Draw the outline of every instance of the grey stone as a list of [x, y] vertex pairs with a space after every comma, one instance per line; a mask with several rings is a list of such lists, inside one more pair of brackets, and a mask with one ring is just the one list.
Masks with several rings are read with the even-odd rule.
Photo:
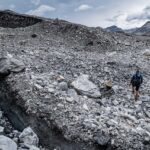
[[104, 132], [99, 132], [95, 138], [98, 144], [102, 146], [107, 146], [111, 138], [110, 139], [110, 135]]
[[10, 60], [10, 64], [9, 68], [10, 66], [10, 71], [16, 73], [23, 71], [25, 68], [25, 67], [24, 63], [20, 60], [13, 58], [8, 58], [9, 62]]
[[0, 133], [1, 135], [4, 131], [4, 127], [0, 126]]
[[78, 94], [77, 93], [74, 89], [68, 89], [67, 93], [68, 95], [69, 96], [75, 98], [77, 98]]
[[8, 75], [12, 72], [17, 73], [22, 71], [26, 68], [25, 67], [24, 63], [14, 58], [4, 57], [2, 58], [0, 58], [0, 76], [3, 77], [7, 76]]
[[89, 80], [89, 76], [84, 74], [82, 75], [80, 75], [76, 80], [72, 82], [72, 86], [79, 92], [84, 95], [86, 95], [90, 97], [97, 98], [101, 97], [101, 94], [98, 87], [93, 83]]
[[68, 86], [67, 82], [60, 82], [59, 85], [59, 89], [63, 91], [67, 91], [68, 90]]
[[74, 100], [74, 98], [72, 97], [67, 97], [66, 100], [68, 102], [73, 102]]
[[20, 135], [19, 138], [20, 142], [22, 142], [26, 145], [31, 145], [38, 146], [39, 142], [39, 140], [37, 136], [34, 132], [30, 127], [27, 127], [27, 129], [26, 127]]
[[17, 150], [17, 146], [15, 142], [9, 138], [2, 135], [0, 135], [0, 149], [3, 150]]

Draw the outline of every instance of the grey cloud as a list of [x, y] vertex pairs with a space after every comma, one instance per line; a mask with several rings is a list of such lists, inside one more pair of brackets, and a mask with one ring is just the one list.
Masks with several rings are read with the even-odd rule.
[[128, 21], [141, 20], [145, 20], [150, 19], [150, 6], [146, 6], [148, 7], [144, 8], [142, 12], [140, 13], [129, 15], [126, 20]]
[[42, 17], [46, 16], [46, 14], [56, 10], [57, 9], [53, 7], [48, 5], [40, 5], [39, 7], [34, 10], [31, 10], [27, 12], [27, 14], [39, 16], [44, 16]]
[[112, 22], [116, 22], [119, 16], [120, 18], [120, 16], [124, 14], [121, 12], [117, 12], [119, 13], [111, 18], [107, 18], [106, 21]]
[[81, 11], [85, 11], [89, 10], [93, 8], [92, 6], [85, 4], [80, 5], [77, 9], [76, 7], [75, 12]]

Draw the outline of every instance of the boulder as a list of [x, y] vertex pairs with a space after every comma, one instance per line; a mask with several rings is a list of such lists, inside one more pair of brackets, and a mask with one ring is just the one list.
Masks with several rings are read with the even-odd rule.
[[150, 57], [150, 50], [148, 49], [146, 49], [143, 53], [144, 56], [149, 57]]
[[23, 64], [24, 63], [16, 59], [11, 57], [12, 58], [8, 57], [2, 57], [4, 58], [0, 58], [0, 77], [4, 77], [8, 76], [11, 72], [16, 73], [23, 71], [25, 69], [25, 65]]
[[25, 66], [23, 62], [14, 58], [10, 58], [8, 61], [10, 62], [10, 71], [14, 73], [17, 73], [23, 71], [25, 68]]
[[2, 135], [0, 135], [0, 150], [17, 150], [17, 146], [15, 142], [9, 138]]
[[67, 91], [68, 90], [68, 86], [67, 82], [63, 82], [59, 83], [59, 89], [63, 91]]
[[71, 85], [81, 94], [89, 96], [87, 97], [97, 98], [101, 97], [101, 94], [98, 87], [92, 82], [89, 80], [89, 76], [84, 74], [82, 75], [81, 75], [74, 81], [73, 81]]
[[113, 81], [109, 80], [105, 82], [105, 85], [107, 89], [111, 89], [112, 87], [112, 82]]
[[39, 142], [39, 140], [37, 136], [34, 132], [30, 127], [27, 127], [27, 129], [26, 127], [20, 135], [19, 138], [20, 142], [24, 143], [26, 145], [31, 145], [38, 146]]
[[67, 93], [69, 97], [77, 98], [78, 97], [77, 92], [73, 89], [68, 89]]
[[95, 140], [98, 142], [96, 143], [102, 146], [104, 146], [108, 145], [108, 144], [111, 139], [109, 134], [104, 132], [100, 131], [95, 138]]

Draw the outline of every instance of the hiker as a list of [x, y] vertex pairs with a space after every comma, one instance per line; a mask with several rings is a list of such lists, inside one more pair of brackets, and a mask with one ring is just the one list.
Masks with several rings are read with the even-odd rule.
[[136, 101], [138, 99], [139, 95], [139, 89], [141, 85], [143, 82], [143, 77], [139, 69], [137, 69], [136, 73], [132, 76], [131, 80], [130, 85], [132, 85], [132, 91], [134, 95]]

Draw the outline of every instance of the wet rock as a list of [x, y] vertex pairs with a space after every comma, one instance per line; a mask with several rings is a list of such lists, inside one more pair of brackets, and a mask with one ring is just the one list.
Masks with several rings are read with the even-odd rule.
[[89, 76], [87, 75], [82, 75], [80, 76], [76, 79], [76, 80], [72, 82], [72, 86], [80, 93], [84, 95], [86, 95], [90, 97], [97, 98], [101, 97], [101, 94], [98, 87], [93, 83], [89, 80]]
[[17, 150], [17, 146], [15, 142], [9, 138], [2, 135], [0, 135], [0, 149], [3, 150]]
[[20, 135], [19, 138], [20, 142], [22, 142], [26, 145], [31, 145], [38, 146], [39, 142], [39, 140], [37, 136], [34, 132], [30, 127], [27, 127], [27, 129], [26, 127]]

